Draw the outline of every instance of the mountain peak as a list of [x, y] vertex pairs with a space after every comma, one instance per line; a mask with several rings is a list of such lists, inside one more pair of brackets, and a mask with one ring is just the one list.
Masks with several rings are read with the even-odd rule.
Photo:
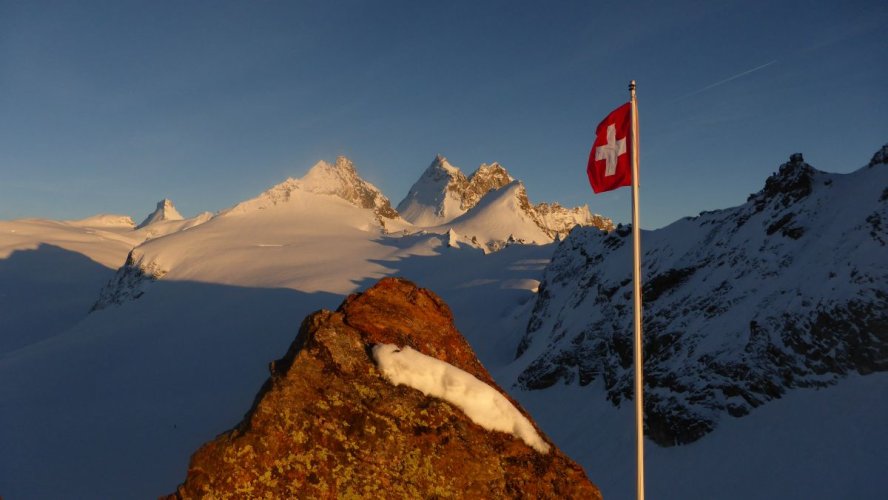
[[867, 166], [872, 167], [879, 164], [888, 164], [888, 144], [885, 144], [875, 153]]
[[397, 210], [403, 218], [416, 225], [425, 227], [434, 226], [451, 220], [465, 212], [461, 207], [462, 203], [462, 194], [468, 185], [468, 180], [459, 168], [455, 167], [442, 154], [437, 154], [433, 160], [420, 177], [411, 187], [407, 195], [397, 206]]
[[776, 173], [772, 174], [766, 181], [763, 190], [749, 197], [749, 201], [755, 201], [756, 210], [760, 210], [772, 200], [785, 207], [808, 196], [812, 192], [814, 177], [821, 172], [805, 162], [802, 153], [795, 153], [790, 156], [789, 161], [781, 165]]
[[451, 175], [462, 174], [460, 169], [451, 164], [445, 156], [439, 153], [432, 162], [426, 170], [432, 170], [439, 169], [444, 171]]
[[377, 187], [360, 177], [352, 161], [344, 156], [338, 156], [333, 164], [323, 160], [319, 161], [300, 179], [289, 178], [283, 182], [265, 191], [257, 198], [240, 204], [235, 207], [240, 211], [249, 210], [253, 207], [262, 209], [289, 201], [295, 192], [299, 191], [336, 196], [358, 207], [373, 210], [379, 219], [384, 218], [393, 219], [399, 216], [392, 208], [389, 201]]
[[308, 191], [323, 194], [333, 194], [359, 207], [374, 210], [378, 217], [393, 219], [399, 216], [392, 208], [389, 201], [377, 187], [360, 177], [352, 161], [344, 156], [338, 156], [333, 166], [324, 161], [318, 162], [299, 182], [300, 187]]
[[444, 175], [453, 178], [464, 177], [464, 175], [459, 168], [450, 163], [448, 159], [443, 155], [438, 153], [422, 175]]
[[398, 212], [407, 220], [417, 225], [426, 227], [438, 225], [448, 222], [463, 214], [476, 205], [481, 198], [490, 191], [503, 187], [513, 180], [506, 170], [499, 163], [483, 164], [467, 178], [458, 167], [453, 166], [443, 155], [438, 154], [420, 178], [411, 188], [407, 195], [398, 206]]
[[311, 190], [318, 189], [322, 191], [344, 184], [354, 184], [360, 179], [352, 161], [344, 156], [338, 156], [333, 164], [323, 160], [318, 161], [303, 177], [299, 179], [301, 187]]
[[165, 198], [158, 202], [155, 210], [144, 219], [142, 223], [135, 227], [136, 229], [140, 229], [156, 222], [184, 220], [184, 218], [177, 210], [170, 199]]
[[468, 184], [462, 196], [462, 201], [461, 205], [464, 210], [468, 210], [475, 206], [482, 196], [493, 190], [500, 188], [510, 183], [514, 180], [504, 167], [496, 162], [489, 164], [485, 163], [479, 166], [479, 168], [468, 177]]

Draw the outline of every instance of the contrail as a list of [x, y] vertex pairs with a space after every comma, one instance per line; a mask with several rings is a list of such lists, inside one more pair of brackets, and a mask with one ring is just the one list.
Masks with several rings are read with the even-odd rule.
[[685, 95], [676, 99], [676, 101], [685, 99], [706, 91], [729, 82], [765, 68], [778, 62], [777, 60], [773, 60], [764, 64], [751, 69], [747, 70], [724, 79], [709, 85]]

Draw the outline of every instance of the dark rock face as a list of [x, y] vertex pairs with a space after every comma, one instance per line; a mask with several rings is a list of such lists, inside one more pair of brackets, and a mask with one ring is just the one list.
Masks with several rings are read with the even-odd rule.
[[117, 270], [114, 277], [102, 287], [98, 299], [89, 312], [100, 310], [113, 305], [121, 304], [137, 299], [143, 295], [147, 287], [152, 283], [162, 278], [168, 272], [153, 262], [145, 262], [137, 250], [133, 250], [128, 254], [125, 264]]
[[[741, 416], [795, 388], [826, 386], [848, 375], [888, 370], [888, 264], [885, 251], [888, 205], [884, 202], [888, 173], [885, 163], [865, 167], [847, 175], [818, 172], [795, 153], [745, 205], [685, 219], [657, 231], [643, 232], [644, 364], [646, 389], [645, 410], [648, 435], [662, 446], [693, 442], [715, 428], [721, 418]], [[527, 364], [517, 383], [525, 389], [541, 389], [559, 383], [587, 384], [600, 380], [608, 398], [616, 406], [633, 397], [631, 235], [621, 227], [610, 233], [577, 228], [557, 249], [543, 279], [529, 325], [517, 353]]]
[[888, 163], [888, 144], [884, 144], [873, 156], [868, 165], [869, 167], [873, 167], [877, 165], [884, 164]]
[[448, 307], [435, 295], [404, 280], [386, 278], [362, 294], [350, 296], [336, 312], [320, 311], [304, 319], [300, 332], [285, 356], [271, 364], [271, 378], [266, 382], [241, 424], [202, 447], [193, 455], [186, 480], [171, 498], [601, 498], [597, 488], [589, 482], [581, 468], [553, 447], [544, 455], [510, 434], [488, 431], [471, 421], [461, 410], [445, 401], [429, 397], [412, 388], [391, 385], [380, 373], [369, 355], [370, 346], [381, 342], [405, 345], [461, 368], [500, 391], [455, 327]]

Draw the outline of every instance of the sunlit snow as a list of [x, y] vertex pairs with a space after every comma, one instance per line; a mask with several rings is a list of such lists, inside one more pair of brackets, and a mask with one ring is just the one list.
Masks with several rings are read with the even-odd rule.
[[549, 445], [543, 441], [530, 422], [497, 390], [467, 372], [448, 363], [423, 354], [407, 346], [400, 348], [391, 344], [376, 344], [372, 350], [374, 359], [383, 375], [393, 384], [409, 386], [431, 396], [443, 399], [460, 408], [472, 421], [488, 430], [511, 433], [539, 452], [548, 453]]

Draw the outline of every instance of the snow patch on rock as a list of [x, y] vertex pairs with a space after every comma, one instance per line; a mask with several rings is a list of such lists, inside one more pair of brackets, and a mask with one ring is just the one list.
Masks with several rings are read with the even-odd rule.
[[386, 379], [395, 385], [404, 385], [418, 390], [426, 395], [443, 399], [458, 407], [475, 423], [488, 430], [510, 433], [541, 453], [548, 453], [550, 447], [538, 434], [528, 419], [497, 390], [465, 371], [445, 362], [421, 353], [407, 346], [400, 348], [392, 344], [375, 344], [372, 349], [373, 358]]

